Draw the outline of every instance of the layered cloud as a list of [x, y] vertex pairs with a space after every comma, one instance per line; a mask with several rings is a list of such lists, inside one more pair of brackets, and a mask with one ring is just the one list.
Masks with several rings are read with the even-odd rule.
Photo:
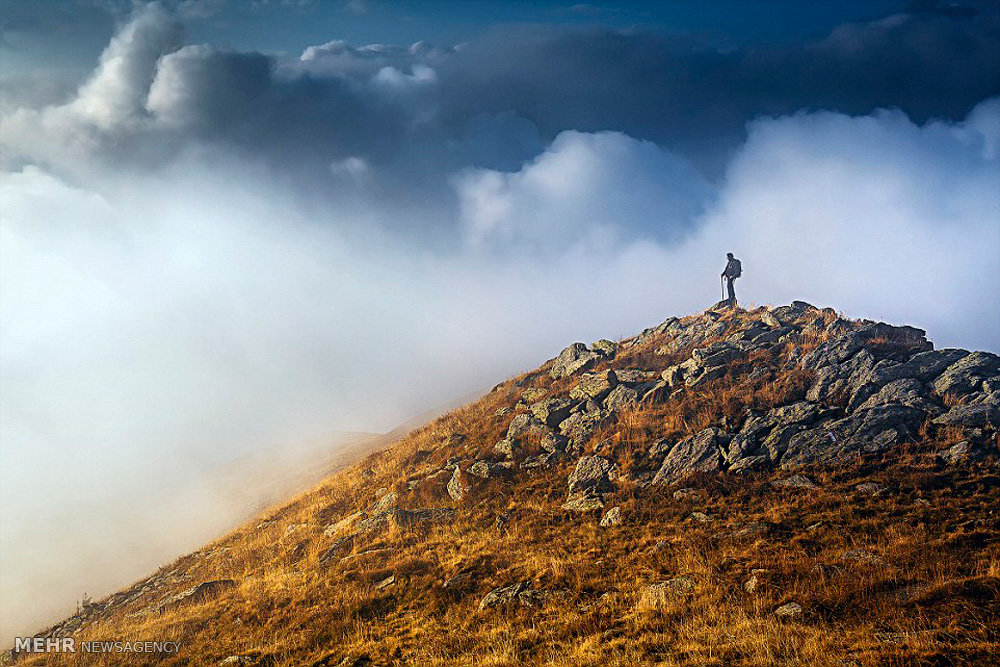
[[[151, 532], [166, 512], [190, 511], [189, 501], [166, 507], [143, 489], [184, 487], [190, 498], [210, 496], [212, 470], [255, 448], [328, 429], [379, 430], [543, 360], [572, 340], [625, 336], [670, 314], [695, 311], [715, 301], [726, 250], [745, 261], [738, 294], [749, 304], [803, 299], [862, 315], [925, 326], [937, 343], [999, 350], [998, 290], [1000, 115], [996, 14], [912, 13], [845, 27], [811, 43], [730, 48], [635, 32], [510, 29], [458, 47], [321, 44], [290, 58], [186, 43], [177, 17], [153, 3], [123, 25], [87, 82], [65, 103], [3, 111], [0, 252], [2, 461], [3, 599], [31, 600], [41, 614], [4, 607], [4, 633], [28, 629], [81, 594], [114, 584], [87, 575], [101, 559], [131, 577], [148, 564], [129, 557], [148, 517]], [[62, 524], [80, 560], [39, 561], [33, 554], [61, 552], [60, 545], [18, 517]], [[83, 496], [107, 523], [101, 531], [63, 521]], [[234, 516], [225, 512], [208, 515], [181, 550]], [[40, 605], [31, 582], [47, 581], [59, 593]], [[130, 536], [110, 530], [127, 513]]]

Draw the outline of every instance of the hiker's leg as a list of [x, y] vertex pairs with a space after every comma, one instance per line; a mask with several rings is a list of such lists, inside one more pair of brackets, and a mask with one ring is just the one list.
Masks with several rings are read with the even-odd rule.
[[736, 298], [734, 288], [734, 280], [731, 278], [727, 278], [727, 285], [729, 301], [735, 304]]

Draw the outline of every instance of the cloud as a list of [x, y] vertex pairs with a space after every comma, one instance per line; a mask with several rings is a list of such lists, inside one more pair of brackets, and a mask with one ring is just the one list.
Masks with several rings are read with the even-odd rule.
[[483, 169], [467, 170], [454, 179], [461, 207], [460, 219], [466, 239], [475, 247], [490, 246], [524, 251], [526, 247], [544, 248], [548, 252], [579, 243], [604, 245], [639, 234], [665, 243], [675, 243], [691, 231], [713, 190], [686, 160], [664, 151], [651, 142], [639, 141], [620, 133], [605, 132], [593, 134], [568, 131], [559, 134], [544, 153], [514, 173]]

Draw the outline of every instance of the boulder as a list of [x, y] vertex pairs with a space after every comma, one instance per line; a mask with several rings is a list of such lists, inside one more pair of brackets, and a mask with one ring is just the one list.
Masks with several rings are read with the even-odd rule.
[[461, 501], [465, 496], [469, 489], [469, 487], [459, 467], [457, 465], [447, 486], [447, 490], [450, 497], [456, 501]]
[[543, 424], [550, 427], [556, 427], [565, 419], [569, 416], [571, 411], [574, 406], [573, 402], [564, 398], [553, 398], [540, 401], [529, 406], [529, 409], [534, 417]]
[[809, 464], [836, 464], [848, 462], [860, 455], [880, 453], [896, 443], [903, 437], [911, 436], [916, 433], [924, 419], [924, 414], [920, 410], [900, 405], [888, 405], [859, 411], [842, 419], [824, 422], [792, 436], [780, 459], [782, 467]]
[[610, 393], [604, 401], [604, 408], [613, 412], [632, 407], [637, 405], [639, 401], [639, 395], [636, 389], [623, 384], [618, 384]]
[[728, 440], [727, 435], [718, 428], [710, 427], [695, 435], [685, 438], [670, 448], [653, 480], [653, 484], [672, 482], [694, 473], [718, 472], [721, 468], [721, 448]]
[[793, 618], [802, 615], [803, 609], [797, 602], [788, 602], [775, 609], [774, 615], [780, 618]]
[[579, 401], [584, 401], [588, 400], [599, 401], [603, 400], [615, 387], [618, 383], [618, 378], [614, 370], [609, 370], [602, 373], [589, 373], [582, 375], [578, 384], [570, 390], [569, 394], [571, 398]]
[[523, 595], [530, 590], [530, 581], [522, 581], [511, 585], [493, 589], [480, 601], [479, 608], [481, 611], [485, 609], [524, 603], [530, 597]]
[[507, 477], [511, 474], [511, 469], [507, 466], [487, 461], [476, 461], [467, 470], [468, 474], [472, 475], [481, 479], [491, 479]]
[[970, 353], [947, 367], [933, 383], [932, 387], [935, 394], [942, 396], [947, 393], [960, 394], [967, 394], [976, 391], [982, 382], [1000, 373], [1000, 357], [991, 353], [978, 351]]
[[566, 502], [560, 507], [564, 510], [579, 512], [585, 512], [600, 509], [604, 507], [603, 499], [599, 495], [589, 492], [583, 492], [579, 493], [571, 493]]
[[913, 353], [930, 350], [934, 346], [925, 338], [926, 332], [917, 328], [905, 326], [897, 327], [881, 322], [867, 325], [856, 331], [850, 331], [824, 342], [804, 357], [801, 363], [806, 368], [816, 370], [828, 365], [844, 363], [864, 347], [872, 345], [874, 341], [883, 340], [891, 341]]
[[919, 380], [912, 378], [904, 378], [890, 381], [869, 397], [856, 408], [862, 410], [880, 407], [892, 404], [898, 404], [918, 410], [930, 415], [936, 415], [943, 412], [943, 408], [926, 398], [926, 388]]
[[605, 357], [609, 358], [614, 357], [617, 352], [619, 344], [606, 339], [602, 339], [595, 342], [590, 346], [591, 350]]
[[519, 441], [508, 437], [497, 442], [494, 446], [494, 452], [502, 456], [509, 458], [513, 458], [520, 449]]
[[620, 507], [617, 506], [610, 509], [605, 513], [600, 522], [600, 527], [608, 527], [620, 525], [622, 522], [622, 511]]
[[220, 579], [203, 582], [165, 599], [157, 606], [157, 610], [160, 614], [184, 605], [198, 603], [217, 596], [226, 591], [236, 587], [238, 583], [231, 579]]
[[594, 430], [601, 421], [607, 417], [607, 413], [600, 409], [595, 411], [577, 412], [572, 414], [559, 425], [559, 433], [568, 438], [573, 446], [578, 450], [590, 437]]
[[772, 409], [767, 415], [767, 419], [773, 423], [785, 425], [798, 424], [808, 425], [815, 422], [820, 413], [820, 406], [814, 403], [806, 401], [801, 401], [792, 404]]
[[775, 488], [788, 489], [799, 489], [808, 490], [819, 489], [818, 485], [806, 476], [797, 474], [785, 479], [772, 481], [770, 485]]
[[944, 426], [959, 426], [967, 428], [983, 427], [989, 425], [1000, 426], [1000, 393], [993, 393], [989, 402], [973, 403], [954, 406], [948, 411], [932, 420], [934, 424]]
[[550, 376], [556, 379], [569, 376], [591, 368], [604, 357], [599, 353], [589, 350], [583, 343], [577, 342], [564, 349], [553, 361], [550, 371]]
[[698, 366], [709, 368], [727, 364], [744, 356], [743, 351], [729, 343], [725, 342], [719, 342], [704, 348], [695, 348], [692, 353], [692, 358], [696, 361]]
[[522, 413], [515, 416], [512, 420], [507, 430], [506, 439], [511, 439], [516, 440], [524, 437], [530, 434], [534, 434], [540, 437], [551, 432], [551, 429], [544, 423], [532, 414], [528, 414]]
[[579, 459], [575, 468], [568, 478], [569, 491], [571, 495], [584, 492], [600, 493], [614, 490], [613, 479], [617, 477], [617, 464], [601, 456], [584, 456]]

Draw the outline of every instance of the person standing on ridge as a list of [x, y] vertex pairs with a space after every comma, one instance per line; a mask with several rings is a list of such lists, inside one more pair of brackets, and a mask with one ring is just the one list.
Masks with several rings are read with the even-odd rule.
[[734, 289], [734, 281], [741, 276], [742, 270], [740, 261], [731, 252], [727, 254], [727, 264], [721, 275], [725, 280], [728, 293], [728, 300], [731, 305], [736, 306], [736, 297]]

